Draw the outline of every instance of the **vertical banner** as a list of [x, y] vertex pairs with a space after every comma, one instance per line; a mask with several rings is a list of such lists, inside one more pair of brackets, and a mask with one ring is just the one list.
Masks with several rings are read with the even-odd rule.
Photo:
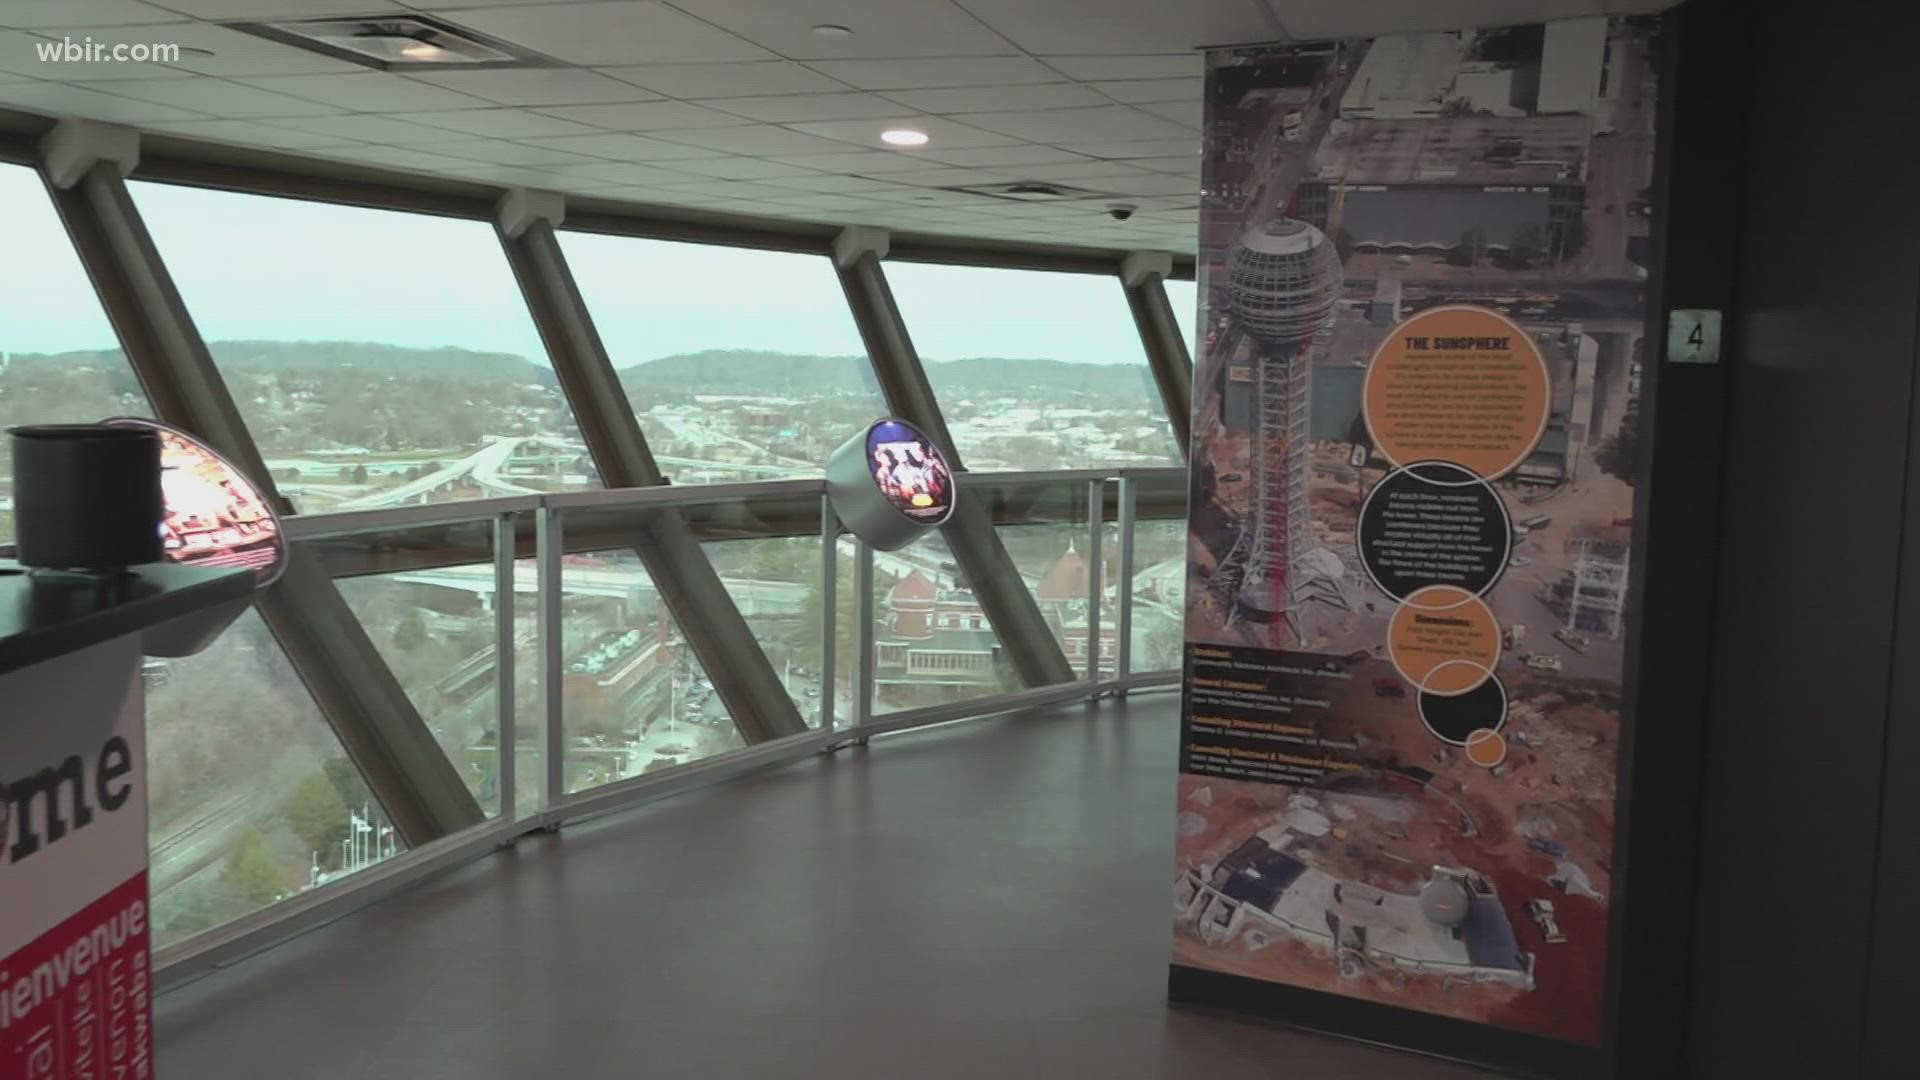
[[1196, 369], [1186, 659], [1177, 826], [1174, 965], [1353, 998], [1592, 1047], [1604, 1040], [1622, 700], [1643, 343], [1660, 23], [1596, 17], [1532, 26], [1216, 51], [1209, 55], [1200, 268], [1204, 348]]
[[0, 677], [0, 1076], [12, 1080], [64, 1080], [95, 1077], [139, 1078], [152, 1076], [151, 982], [148, 907], [147, 795], [140, 638], [134, 634]]

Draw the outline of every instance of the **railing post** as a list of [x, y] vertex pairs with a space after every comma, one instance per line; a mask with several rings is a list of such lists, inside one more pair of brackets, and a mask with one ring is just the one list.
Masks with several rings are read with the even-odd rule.
[[1086, 614], [1088, 634], [1085, 677], [1090, 688], [1097, 688], [1101, 674], [1102, 587], [1104, 583], [1103, 548], [1105, 478], [1087, 482], [1089, 529], [1087, 544], [1088, 580]]
[[495, 674], [496, 711], [496, 782], [499, 800], [498, 817], [504, 821], [516, 820], [516, 616], [516, 516], [510, 512], [494, 515], [492, 540], [494, 572], [494, 628], [496, 639]]
[[857, 651], [855, 661], [855, 731], [863, 730], [872, 719], [876, 662], [874, 654], [875, 645], [874, 606], [874, 561], [872, 548], [863, 541], [856, 539], [855, 592], [856, 611], [855, 616]]
[[826, 732], [834, 728], [837, 690], [837, 550], [839, 523], [829, 497], [823, 496], [821, 500], [821, 582], [822, 598], [821, 653], [819, 664], [821, 687], [818, 730]]
[[539, 680], [543, 761], [541, 793], [543, 811], [565, 794], [565, 759], [563, 676], [563, 637], [562, 574], [563, 528], [560, 512], [543, 504], [537, 511], [536, 522], [537, 610], [538, 614]]
[[[1117, 496], [1117, 527], [1119, 543], [1119, 578], [1116, 589], [1117, 620], [1116, 633], [1116, 677], [1123, 682], [1132, 672], [1132, 649], [1133, 595], [1136, 543], [1135, 535], [1137, 491], [1133, 479], [1123, 475], [1118, 479]], [[1126, 692], [1123, 684], [1120, 692], [1123, 696]]]

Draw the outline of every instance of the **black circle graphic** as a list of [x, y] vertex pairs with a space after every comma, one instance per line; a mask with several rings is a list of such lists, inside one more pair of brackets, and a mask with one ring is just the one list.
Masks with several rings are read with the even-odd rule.
[[1488, 483], [1461, 466], [1447, 462], [1433, 461], [1412, 464], [1386, 476], [1369, 492], [1359, 515], [1357, 538], [1362, 562], [1375, 585], [1396, 601], [1430, 585], [1451, 585], [1481, 596], [1500, 578], [1510, 555], [1513, 541], [1511, 523], [1503, 501]]
[[1435, 737], [1457, 746], [1464, 746], [1469, 735], [1482, 728], [1498, 731], [1503, 727], [1507, 714], [1507, 698], [1504, 687], [1497, 676], [1491, 676], [1474, 689], [1458, 695], [1441, 695], [1423, 691], [1418, 694], [1417, 705], [1422, 721]]

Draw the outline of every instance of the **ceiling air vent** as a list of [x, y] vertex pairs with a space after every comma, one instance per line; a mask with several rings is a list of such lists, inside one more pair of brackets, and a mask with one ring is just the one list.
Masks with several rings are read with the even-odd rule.
[[544, 66], [552, 62], [510, 45], [432, 17], [410, 14], [228, 23], [231, 28], [297, 47], [382, 70], [449, 69]]
[[950, 189], [956, 191], [996, 198], [1027, 202], [1051, 202], [1068, 201], [1107, 197], [1103, 193], [1040, 181], [1015, 181], [1006, 183], [962, 186]]

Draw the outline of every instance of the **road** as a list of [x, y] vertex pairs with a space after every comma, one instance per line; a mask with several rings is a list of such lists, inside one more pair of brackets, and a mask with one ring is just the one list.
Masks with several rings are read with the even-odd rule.
[[1628, 257], [1630, 238], [1646, 232], [1646, 219], [1633, 216], [1629, 209], [1641, 190], [1649, 186], [1655, 119], [1654, 100], [1656, 89], [1644, 29], [1629, 26], [1624, 33], [1609, 39], [1608, 92], [1600, 107], [1607, 112], [1611, 133], [1590, 139], [1587, 166], [1587, 198], [1588, 246], [1575, 265], [1582, 274], [1599, 277], [1637, 277], [1641, 268]]

